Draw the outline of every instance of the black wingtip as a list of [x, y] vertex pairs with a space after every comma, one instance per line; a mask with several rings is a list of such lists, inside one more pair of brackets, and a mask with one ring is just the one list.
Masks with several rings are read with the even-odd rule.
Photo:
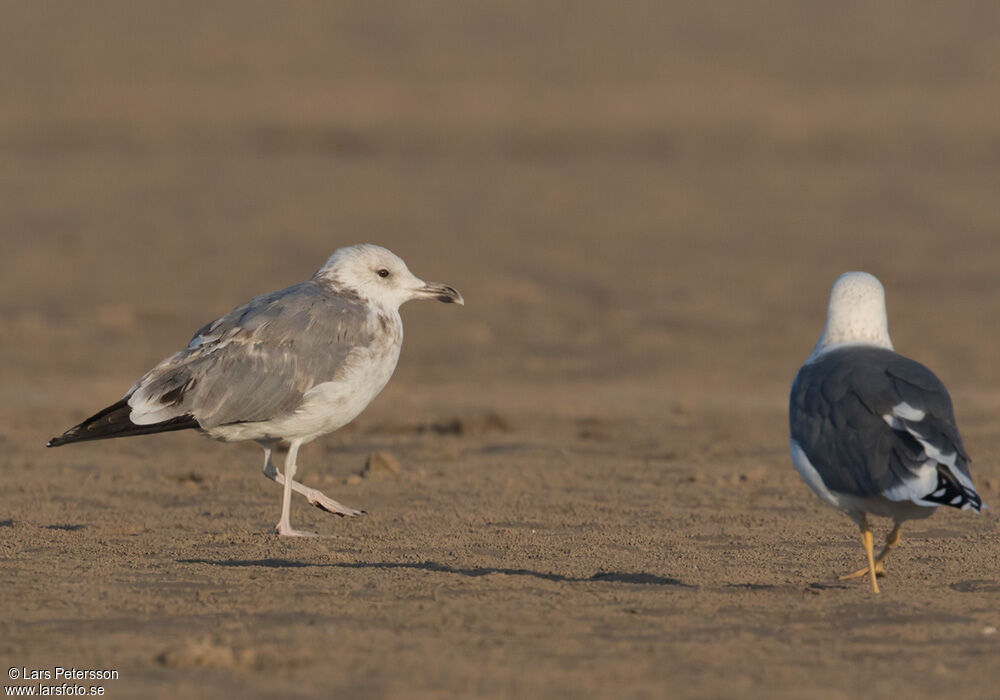
[[62, 435], [51, 438], [46, 444], [46, 448], [58, 447], [74, 441], [71, 429]]
[[61, 446], [82, 440], [93, 439], [93, 438], [82, 437], [78, 426], [67, 431], [62, 435], [51, 438], [46, 444], [46, 448], [52, 448]]
[[935, 490], [921, 499], [936, 505], [943, 505], [963, 510], [970, 509], [978, 513], [985, 507], [978, 493], [973, 489], [959, 483], [952, 474], [946, 473], [942, 468], [938, 474], [938, 481]]
[[47, 442], [46, 447], [56, 447], [71, 443], [148, 434], [195, 428], [199, 427], [198, 422], [189, 414], [175, 417], [159, 423], [138, 425], [131, 422], [127, 399], [123, 399], [68, 430], [60, 436], [54, 437]]

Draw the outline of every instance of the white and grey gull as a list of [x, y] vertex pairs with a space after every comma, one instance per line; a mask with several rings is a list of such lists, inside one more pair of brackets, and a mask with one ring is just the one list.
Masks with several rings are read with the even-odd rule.
[[[198, 330], [186, 348], [168, 357], [140, 378], [122, 399], [49, 441], [49, 448], [75, 442], [192, 429], [221, 441], [255, 440], [265, 450], [264, 475], [283, 485], [282, 510], [276, 530], [282, 536], [313, 535], [290, 526], [290, 501], [293, 490], [322, 510], [345, 517], [362, 513], [294, 480], [299, 447], [347, 424], [358, 416], [385, 386], [397, 365], [404, 333], [398, 307], [412, 299], [428, 299], [465, 304], [460, 293], [448, 285], [424, 282], [413, 275], [401, 259], [381, 246], [364, 244], [337, 249], [309, 281], [256, 297]], [[284, 440], [289, 445], [283, 475], [270, 460], [275, 447]]]
[[[873, 592], [879, 593], [877, 575], [884, 572], [884, 561], [899, 541], [903, 521], [928, 517], [941, 505], [978, 511], [984, 506], [972, 482], [969, 460], [956, 424], [951, 400], [943, 383], [925, 366], [895, 352], [889, 335], [884, 288], [877, 278], [861, 271], [842, 274], [832, 286], [825, 328], [811, 355], [799, 370], [791, 387], [789, 412], [791, 456], [796, 469], [811, 489], [825, 502], [849, 515], [859, 527], [868, 566], [840, 578], [847, 579], [870, 575]], [[892, 518], [893, 527], [880, 554], [875, 557], [868, 515]]]

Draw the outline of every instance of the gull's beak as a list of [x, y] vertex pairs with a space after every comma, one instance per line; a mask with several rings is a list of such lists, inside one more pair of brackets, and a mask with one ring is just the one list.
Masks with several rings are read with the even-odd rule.
[[460, 305], [464, 305], [464, 300], [461, 294], [457, 290], [450, 286], [438, 283], [425, 283], [424, 285], [416, 289], [414, 293], [415, 297], [419, 298], [434, 299], [446, 303], [456, 303]]

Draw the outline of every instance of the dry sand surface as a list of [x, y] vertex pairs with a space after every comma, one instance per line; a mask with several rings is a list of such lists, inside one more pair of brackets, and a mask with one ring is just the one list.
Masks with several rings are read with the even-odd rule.
[[[996, 509], [977, 515], [949, 510], [908, 526], [877, 598], [864, 583], [838, 584], [835, 574], [860, 566], [863, 555], [853, 523], [814, 498], [792, 469], [787, 448], [786, 390], [821, 329], [829, 285], [845, 269], [866, 269], [884, 280], [896, 348], [930, 365], [950, 387], [984, 501], [1000, 505], [1000, 10], [995, 4], [799, 3], [359, 3], [334, 9], [315, 3], [37, 3], [5, 2], [0, 30], [0, 469], [0, 659], [5, 667], [118, 669], [121, 678], [104, 683], [109, 697], [529, 697], [986, 698], [1000, 694], [1000, 547]], [[195, 328], [256, 294], [303, 280], [336, 248], [359, 241], [378, 242], [400, 253], [417, 275], [457, 286], [468, 305], [410, 304], [403, 309], [407, 336], [396, 376], [352, 426], [306, 446], [300, 457], [303, 480], [369, 515], [342, 521], [294, 500], [293, 523], [333, 536], [312, 540], [276, 538], [280, 489], [262, 476], [256, 445], [222, 445], [188, 432], [44, 450], [45, 440], [120, 397], [141, 372], [185, 343]], [[393, 454], [402, 470], [359, 474], [374, 450]]]

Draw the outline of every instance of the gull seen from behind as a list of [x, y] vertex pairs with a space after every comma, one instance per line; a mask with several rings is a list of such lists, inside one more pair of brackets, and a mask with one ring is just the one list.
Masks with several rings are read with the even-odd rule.
[[[983, 505], [970, 476], [970, 458], [964, 449], [946, 387], [927, 367], [895, 352], [889, 336], [884, 290], [878, 279], [862, 271], [842, 274], [831, 289], [826, 325], [810, 357], [796, 374], [791, 390], [789, 411], [791, 456], [798, 473], [823, 501], [847, 514], [859, 526], [868, 566], [840, 578], [847, 579], [870, 575], [873, 592], [879, 593], [877, 575], [884, 574], [884, 561], [899, 541], [901, 526], [905, 520], [930, 517], [940, 505], [979, 511]], [[893, 527], [880, 554], [876, 558], [867, 515], [892, 518]]]

